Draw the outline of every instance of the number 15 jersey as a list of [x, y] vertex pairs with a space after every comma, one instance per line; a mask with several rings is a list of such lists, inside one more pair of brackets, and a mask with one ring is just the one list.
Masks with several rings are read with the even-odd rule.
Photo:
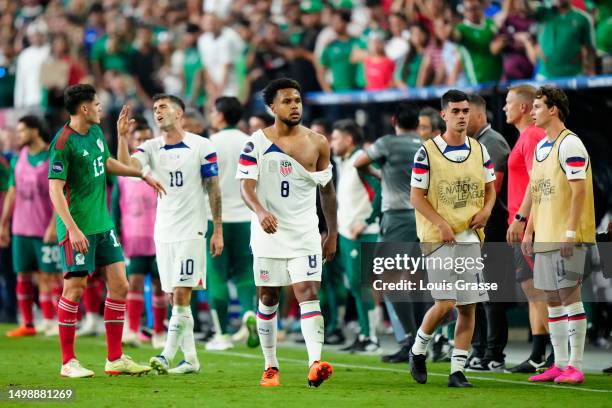
[[202, 182], [206, 178], [218, 175], [217, 156], [213, 145], [209, 140], [192, 133], [186, 132], [182, 141], [173, 145], [165, 144], [162, 137], [149, 140], [143, 143], [132, 156], [139, 160], [143, 168], [150, 167], [154, 178], [160, 181], [166, 190], [167, 194], [158, 199], [154, 232], [154, 241], [162, 243], [168, 243], [194, 239], [204, 239], [207, 228], [207, 212], [205, 202], [206, 196]]
[[255, 257], [274, 258], [293, 258], [321, 254], [321, 241], [318, 229], [318, 219], [316, 211], [317, 185], [325, 186], [332, 178], [331, 165], [323, 171], [309, 172], [300, 163], [285, 153], [265, 136], [262, 130], [258, 130], [247, 141], [239, 158], [239, 164], [236, 175], [237, 179], [252, 179], [257, 181], [256, 192], [258, 199], [262, 206], [276, 217], [278, 221], [277, 231], [272, 235], [264, 232], [255, 213], [252, 214], [251, 225], [251, 247]]

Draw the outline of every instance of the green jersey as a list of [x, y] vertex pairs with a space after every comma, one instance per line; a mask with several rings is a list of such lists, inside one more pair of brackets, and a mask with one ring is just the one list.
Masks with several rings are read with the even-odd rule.
[[[86, 134], [79, 134], [67, 125], [58, 131], [51, 144], [50, 153], [49, 179], [60, 179], [66, 181], [64, 193], [68, 203], [70, 213], [78, 227], [85, 236], [109, 231], [114, 227], [107, 206], [107, 196], [105, 164], [110, 155], [102, 130], [98, 125], [92, 125]], [[58, 215], [57, 220], [58, 240], [63, 243], [67, 238], [66, 226]]]
[[332, 89], [336, 91], [351, 90], [358, 89], [357, 78], [357, 65], [350, 62], [350, 56], [354, 47], [359, 47], [359, 42], [356, 38], [351, 38], [346, 40], [337, 39], [332, 42], [325, 48], [321, 57], [321, 64], [325, 67], [330, 69], [332, 74]]
[[457, 25], [456, 30], [459, 35], [459, 39], [460, 51], [466, 75], [471, 84], [490, 82], [497, 82], [501, 78], [502, 72], [502, 57], [491, 54], [490, 49], [490, 44], [497, 34], [498, 30], [493, 20], [486, 18], [479, 26], [466, 21]]

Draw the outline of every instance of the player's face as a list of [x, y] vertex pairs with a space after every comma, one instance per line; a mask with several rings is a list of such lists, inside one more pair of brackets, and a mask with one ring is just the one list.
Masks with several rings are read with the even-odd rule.
[[507, 93], [506, 101], [506, 105], [502, 108], [506, 115], [506, 122], [513, 125], [518, 122], [518, 121], [522, 115], [521, 106], [522, 105], [519, 96], [515, 92], [511, 91]]
[[341, 157], [347, 153], [350, 146], [350, 142], [351, 138], [343, 132], [339, 130], [335, 129], [332, 133], [331, 138], [331, 147], [334, 155]]
[[131, 150], [134, 150], [143, 143], [153, 137], [152, 131], [149, 129], [146, 129], [142, 130], [137, 130], [133, 132], [131, 137], [130, 140], [130, 146]]
[[417, 133], [423, 141], [427, 140], [433, 137], [433, 130], [431, 122], [431, 118], [428, 116], [419, 116], [419, 121], [417, 129]]
[[461, 133], [467, 130], [470, 109], [468, 101], [463, 101], [459, 102], [450, 102], [446, 108], [446, 109], [442, 111], [442, 117], [446, 124], [446, 128]]
[[82, 108], [82, 112], [83, 112], [88, 123], [93, 124], [101, 124], [101, 114], [102, 110], [100, 102], [97, 95], [95, 95], [93, 100], [90, 102], [83, 103]]
[[180, 118], [179, 109], [172, 103], [167, 99], [160, 99], [155, 102], [153, 108], [155, 121], [161, 130], [166, 131], [174, 129], [176, 124]]
[[220, 131], [223, 126], [223, 121], [224, 119], [223, 114], [217, 111], [215, 107], [214, 106], [211, 110], [210, 115], [210, 122], [213, 128], [214, 128]]
[[33, 132], [35, 132], [35, 130], [28, 128], [23, 122], [19, 122], [16, 127], [17, 139], [20, 146], [24, 146], [28, 145], [29, 146], [32, 142], [34, 138]]
[[468, 120], [467, 133], [468, 135], [473, 136], [479, 131], [481, 126], [482, 116], [486, 114], [476, 107], [470, 105], [470, 111]]
[[550, 121], [551, 117], [551, 109], [546, 105], [545, 101], [546, 95], [541, 98], [534, 100], [533, 107], [531, 111], [531, 116], [534, 121], [535, 125], [542, 128], [547, 126]]
[[272, 110], [276, 117], [288, 126], [296, 126], [300, 124], [302, 117], [302, 101], [300, 93], [297, 89], [290, 88], [278, 90], [273, 102], [271, 106]]

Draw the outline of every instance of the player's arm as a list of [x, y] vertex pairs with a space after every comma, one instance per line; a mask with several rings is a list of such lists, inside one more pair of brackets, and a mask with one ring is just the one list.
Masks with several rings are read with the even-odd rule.
[[204, 179], [203, 182], [207, 191], [213, 220], [213, 231], [210, 244], [210, 250], [212, 257], [215, 257], [221, 255], [224, 246], [222, 224], [222, 208], [221, 191], [219, 185], [218, 176], [212, 176]]
[[43, 237], [43, 243], [47, 244], [56, 243], [58, 238], [57, 237], [56, 211], [55, 213], [55, 210], [52, 215]]
[[[323, 258], [327, 261], [332, 261], [336, 253], [337, 237], [338, 233], [337, 226], [337, 202], [335, 189], [332, 179], [326, 184], [319, 187], [319, 192], [322, 210], [324, 215], [328, 231], [323, 243], [322, 254]], [[328, 169], [330, 165], [330, 147], [326, 138], [320, 135], [319, 144], [319, 157], [316, 170], [321, 171]]]
[[7, 247], [10, 243], [10, 224], [12, 216], [14, 210], [14, 206], [16, 198], [16, 189], [14, 186], [10, 186], [6, 194], [4, 199], [4, 203], [0, 220], [0, 247]]
[[474, 229], [483, 228], [485, 227], [490, 217], [492, 211], [495, 204], [496, 196], [496, 190], [495, 181], [485, 183], [485, 189], [484, 206], [479, 212], [475, 214], [470, 223], [470, 228]]
[[135, 177], [140, 178], [143, 180], [156, 191], [159, 197], [167, 193], [166, 192], [163, 186], [159, 181], [152, 177], [150, 173], [143, 176], [141, 170], [131, 166], [125, 165], [121, 163], [117, 160], [111, 157], [108, 157], [105, 163], [105, 168], [107, 173], [116, 175], [120, 176]]
[[88, 252], [89, 243], [86, 237], [78, 227], [71, 214], [70, 213], [68, 203], [64, 194], [64, 188], [67, 181], [60, 179], [49, 179], [49, 194], [55, 210], [58, 215], [62, 220], [66, 228], [69, 237], [69, 241], [73, 250], [85, 254]]
[[430, 202], [426, 198], [428, 190], [412, 186], [410, 194], [410, 199], [411, 203], [415, 209], [417, 211], [432, 223], [437, 226], [440, 231], [442, 241], [446, 243], [452, 243], [456, 242], [454, 232], [448, 223], [432, 206]]
[[257, 180], [249, 178], [243, 178], [240, 185], [241, 196], [246, 205], [257, 215], [261, 226], [266, 233], [272, 234], [277, 231], [278, 222], [275, 216], [265, 209], [261, 204], [256, 194], [256, 188]]
[[374, 162], [369, 156], [367, 152], [362, 152], [359, 157], [355, 160], [354, 165], [355, 168], [365, 171], [370, 174], [379, 179], [381, 179], [381, 171], [370, 165]]
[[118, 143], [117, 160], [121, 163], [139, 170], [142, 170], [143, 167], [140, 160], [130, 156], [129, 148], [127, 139], [129, 134], [133, 131], [135, 124], [135, 120], [129, 118], [130, 110], [130, 105], [124, 105], [119, 115], [117, 123]]

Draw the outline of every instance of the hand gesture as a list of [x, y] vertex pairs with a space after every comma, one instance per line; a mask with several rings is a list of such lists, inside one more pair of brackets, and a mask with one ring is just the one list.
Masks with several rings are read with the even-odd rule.
[[278, 222], [276, 218], [269, 211], [263, 210], [257, 214], [260, 224], [262, 228], [266, 233], [271, 234], [275, 233], [277, 230]]

